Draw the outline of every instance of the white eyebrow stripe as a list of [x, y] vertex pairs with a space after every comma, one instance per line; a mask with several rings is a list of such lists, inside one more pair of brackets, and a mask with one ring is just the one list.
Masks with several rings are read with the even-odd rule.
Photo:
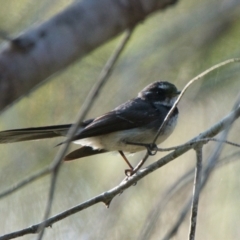
[[169, 86], [165, 84], [162, 84], [157, 87], [160, 89], [168, 89], [169, 87]]

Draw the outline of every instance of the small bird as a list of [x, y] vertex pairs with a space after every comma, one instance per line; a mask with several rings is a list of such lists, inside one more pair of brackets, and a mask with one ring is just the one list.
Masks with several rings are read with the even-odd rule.
[[[81, 145], [81, 147], [65, 156], [64, 160], [68, 161], [97, 154], [113, 151], [118, 151], [131, 169], [133, 168], [125, 156], [123, 152], [134, 153], [146, 149], [152, 142], [158, 130], [180, 93], [174, 85], [165, 81], [157, 81], [150, 84], [137, 94], [138, 96], [122, 104], [111, 111], [99, 117], [87, 120], [81, 123], [75, 135], [69, 140]], [[0, 143], [10, 143], [24, 141], [66, 136], [68, 131], [72, 124], [28, 128], [9, 130], [0, 132]], [[176, 107], [170, 118], [161, 132], [156, 142], [157, 145], [166, 140], [173, 131], [176, 125], [178, 116], [178, 110]]]

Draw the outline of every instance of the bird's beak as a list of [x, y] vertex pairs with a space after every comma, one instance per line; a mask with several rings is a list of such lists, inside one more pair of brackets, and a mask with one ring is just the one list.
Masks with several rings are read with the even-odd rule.
[[182, 91], [178, 91], [177, 90], [176, 95], [179, 95], [181, 92]]

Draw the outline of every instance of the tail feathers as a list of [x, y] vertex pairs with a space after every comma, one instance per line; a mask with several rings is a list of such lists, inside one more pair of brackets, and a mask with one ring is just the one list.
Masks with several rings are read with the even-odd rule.
[[69, 161], [74, 160], [76, 159], [85, 157], [98, 154], [108, 152], [107, 150], [103, 149], [97, 150], [96, 148], [95, 150], [88, 146], [84, 146], [72, 152], [65, 156], [64, 161]]
[[20, 129], [9, 130], [0, 132], [0, 144], [7, 143], [19, 142], [22, 141], [35, 140], [47, 138], [51, 138], [55, 137], [64, 136], [68, 133], [67, 132], [71, 126], [71, 124], [67, 124], [63, 125], [59, 125], [43, 127], [30, 128]]

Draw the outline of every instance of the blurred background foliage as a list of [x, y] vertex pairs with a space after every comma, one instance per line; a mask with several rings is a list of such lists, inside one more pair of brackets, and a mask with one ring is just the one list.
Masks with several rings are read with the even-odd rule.
[[[157, 80], [167, 80], [174, 83], [180, 90], [193, 77], [213, 65], [227, 59], [240, 56], [240, 0], [204, 0], [200, 1], [180, 0], [176, 5], [165, 11], [155, 14], [139, 24], [118, 63], [111, 77], [99, 96], [87, 117], [95, 117], [115, 107], [119, 104], [135, 96], [146, 85]], [[144, 226], [152, 220], [148, 214], [156, 209], [166, 189], [195, 164], [195, 152], [188, 153], [150, 175], [114, 199], [109, 209], [99, 204], [54, 224], [52, 229], [47, 229], [45, 239], [138, 239]], [[0, 123], [1, 130], [17, 128], [50, 125], [73, 122], [80, 107], [97, 78], [99, 73], [122, 36], [119, 36], [68, 68], [48, 79], [43, 84], [14, 104], [1, 114]], [[211, 126], [227, 114], [230, 110], [239, 93], [240, 83], [240, 68], [238, 63], [218, 70], [203, 79], [190, 88], [179, 105], [180, 115], [178, 126], [172, 135], [161, 147], [168, 147], [183, 143]], [[220, 156], [228, 162], [215, 171], [203, 192], [200, 199], [198, 226], [196, 239], [240, 239], [239, 225], [240, 217], [239, 199], [240, 177], [239, 150], [226, 146]], [[109, 153], [64, 164], [58, 179], [52, 215], [56, 214], [99, 194], [115, 186], [123, 179], [126, 166], [118, 154]], [[62, 139], [49, 140], [1, 145], [0, 178], [0, 192], [8, 187], [51, 163], [58, 149], [53, 147]], [[49, 185], [49, 177], [45, 177], [2, 199], [0, 203], [0, 235], [26, 227], [41, 221], [46, 204]], [[47, 19], [63, 9], [73, 2], [68, 0], [35, 1], [25, 0], [0, 0], [0, 29], [8, 32], [10, 36], [15, 36], [26, 29]], [[158, 217], [156, 227], [149, 231], [148, 239], [160, 239], [178, 216], [178, 212], [191, 194], [192, 183], [182, 188], [169, 202], [164, 211]], [[229, 140], [240, 143], [239, 134], [240, 124], [236, 121], [229, 135]], [[189, 223], [187, 218], [174, 239], [186, 239]], [[216, 144], [211, 143], [204, 147], [204, 160], [210, 155]], [[144, 153], [139, 153], [130, 157], [131, 163], [136, 164]], [[149, 163], [165, 155], [160, 153], [148, 161]], [[32, 239], [34, 236], [26, 236], [20, 239]]]

